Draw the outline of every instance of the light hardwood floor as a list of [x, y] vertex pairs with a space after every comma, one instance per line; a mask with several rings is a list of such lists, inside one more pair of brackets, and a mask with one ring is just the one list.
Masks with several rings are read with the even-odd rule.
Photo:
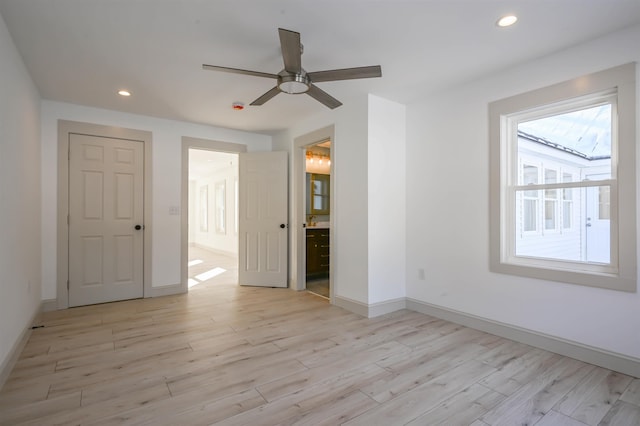
[[330, 305], [322, 297], [286, 289], [238, 287], [232, 266], [225, 272], [192, 287], [188, 295], [112, 303], [44, 314], [41, 329], [34, 330], [10, 378], [0, 393], [0, 425], [107, 425], [116, 424], [145, 425], [386, 425], [581, 425], [640, 425], [640, 380], [555, 354], [410, 311], [402, 311], [369, 320]]

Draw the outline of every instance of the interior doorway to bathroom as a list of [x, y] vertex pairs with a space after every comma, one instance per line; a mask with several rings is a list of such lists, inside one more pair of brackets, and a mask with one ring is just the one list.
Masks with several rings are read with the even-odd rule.
[[311, 292], [319, 296], [329, 299], [331, 294], [330, 266], [331, 258], [330, 253], [331, 239], [331, 140], [328, 139], [305, 147], [305, 208], [304, 213], [305, 225], [305, 283], [307, 291]]

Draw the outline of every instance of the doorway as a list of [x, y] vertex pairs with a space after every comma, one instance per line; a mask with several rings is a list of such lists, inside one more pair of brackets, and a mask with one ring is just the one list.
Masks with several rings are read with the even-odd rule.
[[330, 299], [330, 248], [331, 242], [330, 235], [331, 225], [331, 140], [325, 140], [305, 147], [305, 232], [305, 286], [308, 291], [325, 298]]
[[[154, 296], [151, 284], [151, 225], [152, 219], [150, 198], [152, 177], [151, 146], [152, 136], [150, 132], [88, 123], [58, 120], [58, 192], [57, 221], [58, 236], [57, 255], [57, 309], [64, 309], [73, 306], [133, 298]], [[86, 228], [82, 222], [100, 223], [104, 225], [100, 234]], [[78, 158], [71, 165], [72, 155], [71, 149], [74, 145]], [[106, 268], [102, 265], [116, 265], [116, 268]], [[85, 257], [79, 262], [80, 255]]]
[[[247, 151], [246, 145], [188, 137], [182, 137], [181, 156], [182, 164], [181, 187], [181, 248], [181, 277], [180, 284], [182, 292], [188, 292], [190, 283], [193, 288], [194, 282], [189, 280], [189, 266], [190, 262], [189, 255], [189, 243], [194, 241], [194, 236], [190, 234], [190, 223], [195, 223], [197, 215], [203, 213], [190, 206], [190, 199], [195, 201], [194, 188], [190, 182], [190, 163], [189, 158], [191, 149], [211, 152], [233, 154], [237, 155]], [[207, 204], [207, 228], [215, 229], [215, 207], [213, 207], [213, 219], [209, 210], [211, 204]], [[207, 187], [207, 198], [215, 196], [215, 182], [210, 194]], [[226, 229], [232, 232], [236, 229], [234, 224], [229, 227], [228, 223]], [[227, 197], [226, 207], [235, 204], [235, 200], [229, 202]], [[235, 188], [229, 190], [225, 184], [225, 193], [229, 192], [233, 194]], [[192, 271], [197, 275], [193, 264], [191, 264]], [[221, 263], [217, 260], [213, 258], [214, 263]], [[225, 213], [228, 218], [228, 207]], [[192, 259], [201, 260], [203, 264], [205, 259]], [[191, 230], [196, 230], [192, 226]]]
[[306, 147], [329, 141], [331, 152], [330, 175], [335, 178], [329, 180], [329, 203], [330, 209], [328, 229], [329, 243], [329, 302], [333, 305], [339, 284], [334, 278], [337, 264], [335, 254], [335, 249], [337, 238], [335, 217], [339, 207], [336, 203], [336, 185], [335, 172], [336, 147], [334, 126], [331, 125], [300, 136], [294, 139], [293, 159], [294, 167], [292, 183], [294, 194], [292, 231], [292, 251], [293, 263], [291, 288], [298, 290], [306, 290], [306, 252], [307, 246], [306, 242], [307, 236], [306, 196], [307, 192], [306, 186]]
[[189, 217], [188, 226], [188, 273], [187, 286], [190, 288], [224, 274], [237, 277], [238, 261], [238, 154], [191, 147], [188, 152], [189, 159], [188, 170], [189, 189], [188, 194]]

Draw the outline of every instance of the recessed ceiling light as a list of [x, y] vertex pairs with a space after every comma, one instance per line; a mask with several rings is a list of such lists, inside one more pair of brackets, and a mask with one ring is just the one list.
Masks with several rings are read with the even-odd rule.
[[131, 96], [131, 93], [129, 91], [125, 90], [120, 90], [119, 89], [118, 94], [125, 97]]
[[512, 25], [516, 23], [518, 19], [515, 15], [508, 15], [501, 17], [496, 23], [497, 26], [502, 27], [507, 27]]

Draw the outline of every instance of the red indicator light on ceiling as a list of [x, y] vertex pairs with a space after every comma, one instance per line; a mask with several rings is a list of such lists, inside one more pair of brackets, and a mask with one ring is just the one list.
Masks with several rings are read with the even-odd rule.
[[241, 102], [235, 102], [232, 104], [232, 108], [235, 110], [240, 111], [244, 109], [244, 104]]

